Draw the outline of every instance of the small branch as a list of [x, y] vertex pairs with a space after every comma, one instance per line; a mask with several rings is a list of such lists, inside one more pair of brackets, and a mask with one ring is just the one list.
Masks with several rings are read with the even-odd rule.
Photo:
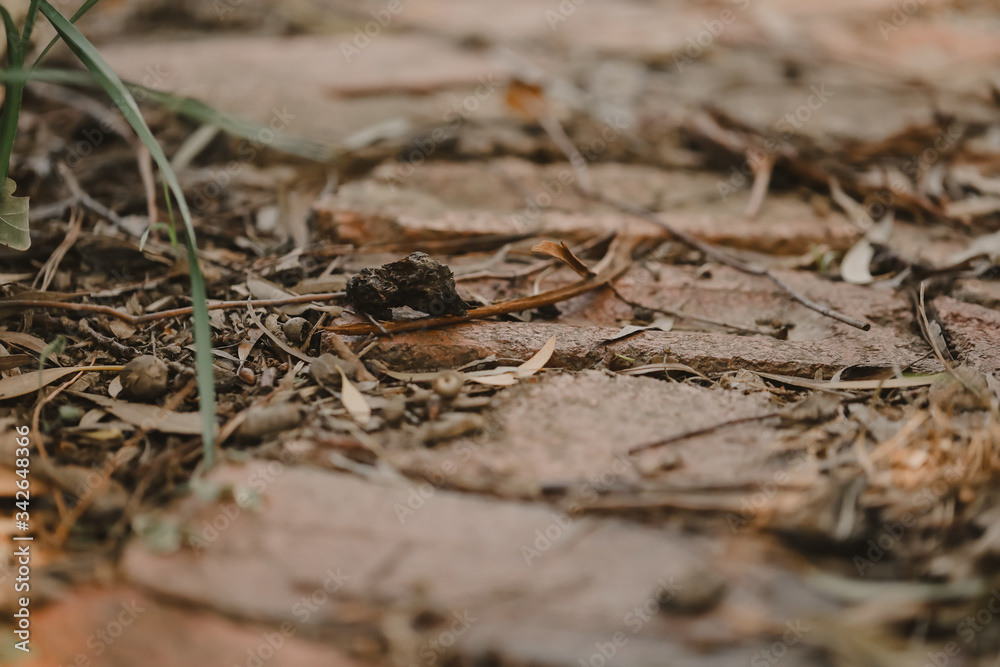
[[[84, 312], [90, 312], [107, 315], [135, 325], [140, 325], [146, 323], [190, 314], [194, 308], [187, 307], [158, 312], [139, 316], [132, 316], [111, 307], [93, 304], [81, 304], [33, 299], [0, 300], [0, 312], [9, 308], [25, 308], [74, 310]], [[343, 296], [343, 291], [324, 294], [313, 294], [277, 299], [250, 301], [227, 301], [208, 304], [208, 310], [245, 308], [248, 304], [252, 307], [281, 306], [316, 301], [329, 301]]]
[[731, 420], [700, 429], [684, 433], [664, 439], [635, 446], [629, 449], [627, 455], [633, 455], [640, 452], [678, 442], [693, 437], [708, 434], [727, 427], [763, 420], [775, 417], [781, 416], [781, 413], [775, 412], [766, 414]]

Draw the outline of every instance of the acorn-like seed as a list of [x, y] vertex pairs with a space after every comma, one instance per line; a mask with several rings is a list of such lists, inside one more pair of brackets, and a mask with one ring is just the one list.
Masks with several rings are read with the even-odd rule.
[[444, 399], [454, 399], [461, 391], [464, 381], [461, 375], [454, 371], [446, 371], [437, 376], [432, 382], [432, 389]]
[[382, 410], [382, 416], [386, 423], [394, 426], [400, 424], [405, 417], [406, 409], [406, 402], [402, 397], [398, 397], [389, 400]]
[[167, 391], [169, 373], [167, 364], [162, 360], [150, 355], [144, 355], [134, 359], [126, 364], [120, 373], [120, 379], [123, 391], [127, 396], [140, 401], [153, 401], [164, 395]]
[[283, 324], [283, 331], [287, 339], [294, 344], [301, 344], [304, 340], [305, 336], [309, 333], [310, 327], [310, 323], [305, 318], [299, 317], [292, 317]]

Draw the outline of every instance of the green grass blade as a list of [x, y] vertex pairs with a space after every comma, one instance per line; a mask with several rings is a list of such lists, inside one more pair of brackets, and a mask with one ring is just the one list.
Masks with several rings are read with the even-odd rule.
[[[2, 113], [0, 113], [0, 184], [4, 183], [9, 170], [9, 164], [15, 138], [24, 85], [24, 81], [18, 82], [14, 81], [7, 86]], [[22, 68], [24, 60], [24, 54], [21, 38], [10, 14], [4, 7], [0, 6], [0, 16], [3, 20], [7, 41], [7, 49], [9, 68]]]
[[[101, 0], [88, 0], [73, 15], [69, 20], [73, 24]], [[36, 67], [41, 60], [43, 59], [59, 40], [61, 36], [57, 35], [56, 37], [52, 38], [32, 64], [32, 68]], [[33, 8], [37, 6], [37, 2], [33, 2]]]
[[50, 22], [60, 36], [116, 103], [125, 118], [150, 152], [172, 193], [185, 226], [193, 310], [193, 322], [196, 353], [196, 373], [199, 391], [205, 468], [210, 468], [214, 463], [214, 438], [215, 434], [214, 383], [211, 347], [211, 333], [207, 304], [207, 294], [197, 255], [193, 224], [183, 191], [162, 149], [147, 125], [132, 95], [96, 49], [79, 31], [46, 0], [39, 0], [40, 11]]
[[31, 0], [28, 11], [26, 16], [22, 34], [22, 42], [25, 46], [29, 44], [30, 37], [34, 27], [38, 12], [38, 0]]
[[[267, 125], [246, 119], [239, 116], [218, 110], [196, 99], [150, 88], [123, 80], [124, 85], [134, 96], [160, 105], [172, 112], [203, 124], [214, 125], [230, 135], [247, 139], [252, 142], [257, 141], [262, 131], [269, 129]], [[344, 150], [336, 146], [313, 141], [305, 138], [284, 133], [274, 133], [273, 138], [267, 145], [271, 148], [288, 154], [323, 163], [333, 162]], [[0, 82], [18, 82], [37, 81], [56, 84], [95, 87], [97, 84], [93, 76], [86, 72], [57, 69], [18, 70], [0, 70]]]

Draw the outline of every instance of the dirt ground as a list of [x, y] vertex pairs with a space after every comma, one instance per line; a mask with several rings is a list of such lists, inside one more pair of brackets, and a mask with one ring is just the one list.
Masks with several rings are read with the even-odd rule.
[[[162, 194], [143, 186], [144, 153], [110, 102], [89, 89], [29, 83], [10, 175], [32, 202], [32, 246], [26, 253], [0, 247], [0, 495], [11, 516], [0, 523], [1, 664], [81, 667], [455, 665], [647, 666], [812, 665], [899, 667], [1000, 666], [1000, 201], [1000, 7], [975, 0], [513, 0], [505, 3], [462, 0], [106, 1], [78, 23], [124, 80], [205, 103], [222, 113], [212, 118], [139, 94], [147, 120], [174, 163], [192, 208], [212, 311], [219, 460], [210, 471], [202, 462], [187, 267], [161, 229], [140, 249], [142, 232], [171, 215]], [[19, 592], [16, 454], [19, 426], [32, 432], [30, 592]], [[17, 614], [30, 594], [30, 654], [17, 649]], [[51, 66], [72, 62], [57, 48]]]

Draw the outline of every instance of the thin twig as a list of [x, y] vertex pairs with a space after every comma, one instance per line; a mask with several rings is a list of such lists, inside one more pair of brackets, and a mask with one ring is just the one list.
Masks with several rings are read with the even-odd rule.
[[82, 226], [83, 216], [74, 206], [71, 212], [69, 224], [63, 240], [45, 263], [37, 275], [32, 285], [33, 287], [43, 292], [47, 290], [61, 263], [67, 252], [74, 245], [80, 234]]
[[756, 421], [760, 421], [774, 417], [778, 417], [782, 414], [777, 412], [767, 413], [767, 414], [748, 417], [731, 420], [703, 428], [691, 431], [667, 438], [635, 446], [629, 449], [627, 455], [633, 455], [640, 452], [670, 444], [689, 438], [707, 434], [728, 427]]
[[[133, 316], [111, 307], [93, 304], [81, 304], [33, 299], [0, 300], [0, 311], [9, 308], [25, 308], [74, 310], [84, 312], [91, 312], [107, 315], [135, 325], [191, 314], [193, 307], [186, 307], [137, 316]], [[315, 301], [329, 301], [343, 296], [343, 291], [334, 293], [302, 295], [278, 299], [250, 301], [249, 306], [256, 307], [290, 305]], [[224, 301], [208, 304], [208, 310], [244, 308], [248, 305], [248, 301]]]

